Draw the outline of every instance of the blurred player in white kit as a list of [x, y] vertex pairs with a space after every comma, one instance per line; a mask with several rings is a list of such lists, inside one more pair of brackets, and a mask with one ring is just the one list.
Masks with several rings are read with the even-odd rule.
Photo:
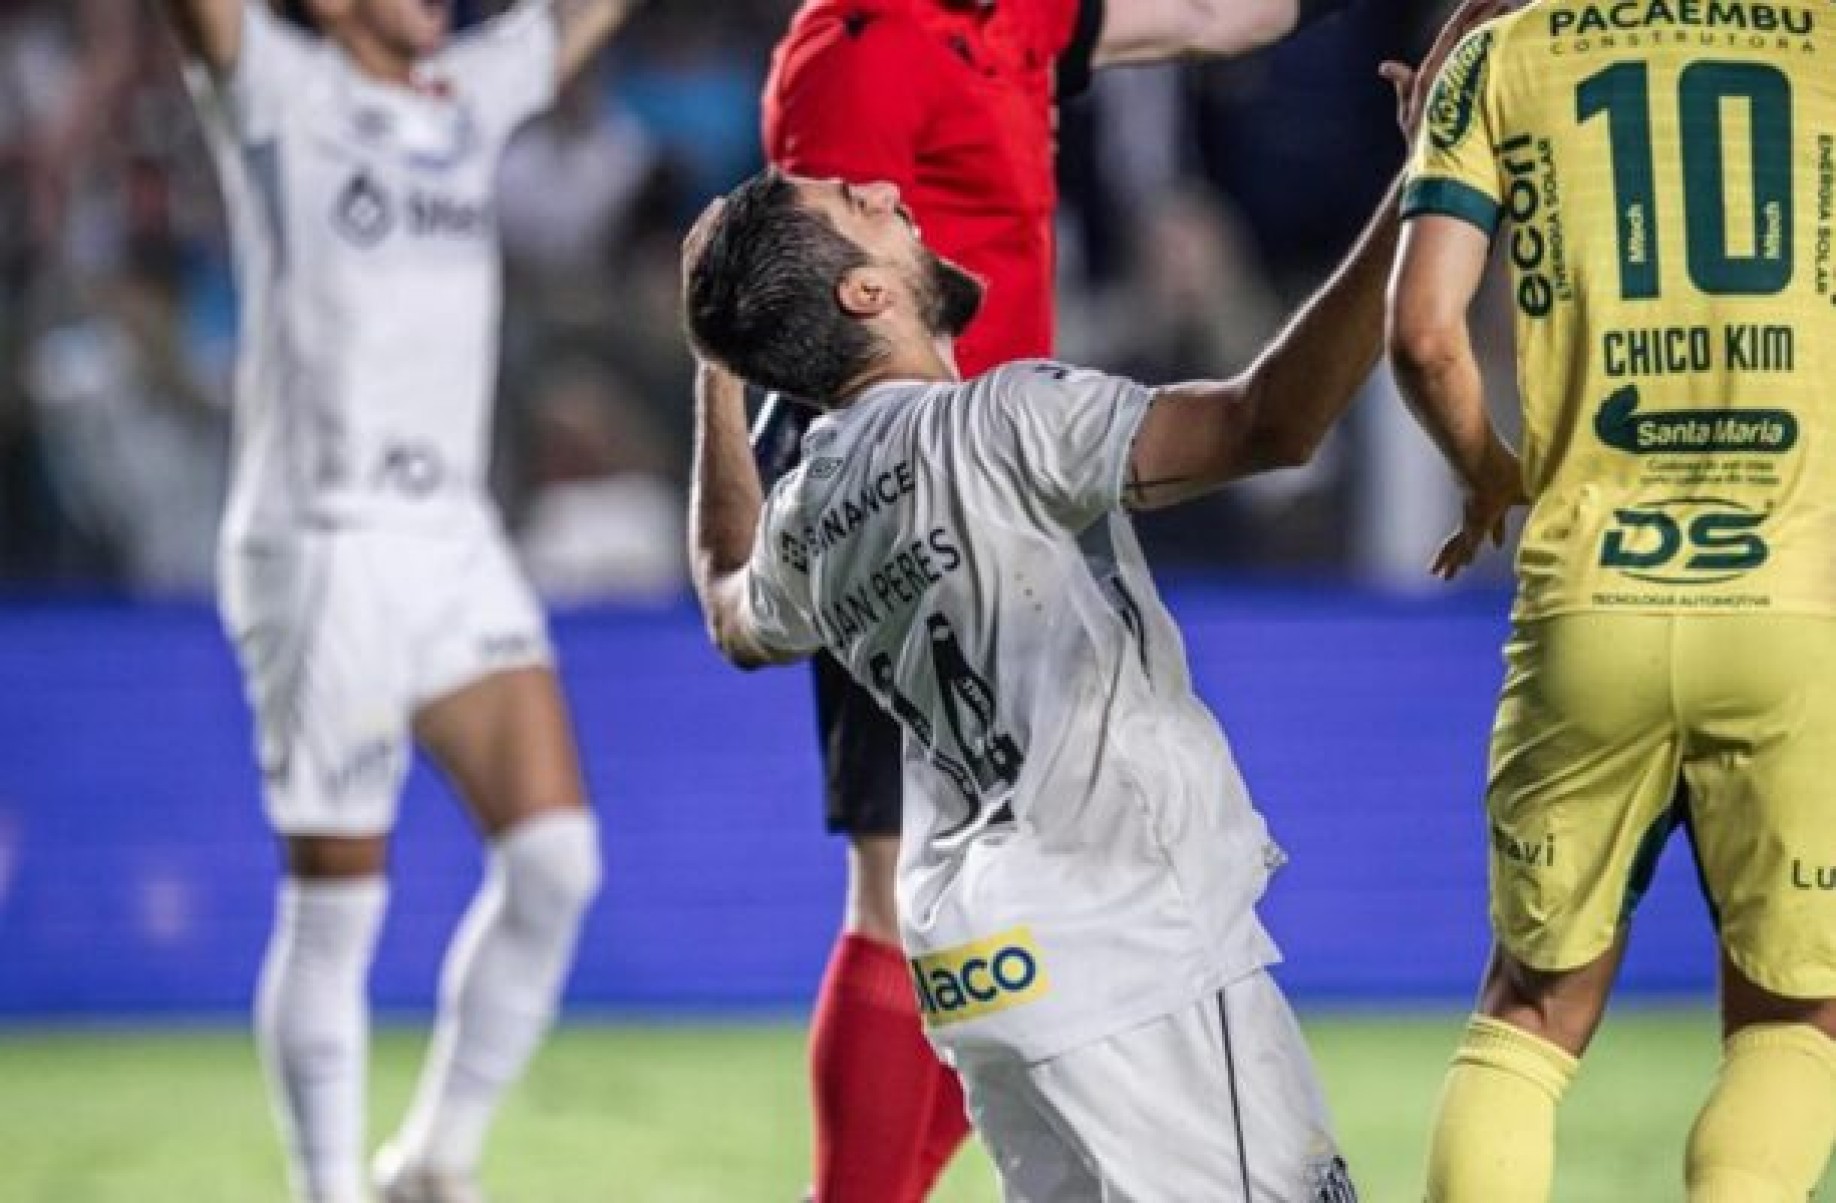
[[256, 0], [163, 0], [188, 58], [187, 72], [218, 166], [232, 226], [242, 310], [232, 491], [221, 537], [221, 611], [239, 656], [256, 722], [268, 813], [284, 844], [285, 873], [257, 999], [257, 1035], [301, 1201], [351, 1203], [371, 1197], [364, 1162], [368, 972], [387, 901], [387, 845], [414, 742], [445, 772], [490, 847], [488, 874], [447, 955], [435, 1038], [410, 1113], [374, 1164], [374, 1186], [386, 1203], [460, 1203], [481, 1198], [475, 1172], [496, 1106], [536, 1049], [555, 1012], [581, 918], [601, 875], [597, 838], [541, 611], [513, 561], [485, 480], [502, 293], [492, 185], [507, 140], [621, 25], [630, 0], [530, 0], [455, 38], [449, 0], [306, 0], [287, 22]]

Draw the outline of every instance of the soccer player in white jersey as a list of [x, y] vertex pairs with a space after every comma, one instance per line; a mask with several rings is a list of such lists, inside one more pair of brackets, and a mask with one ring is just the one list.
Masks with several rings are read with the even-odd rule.
[[[769, 171], [714, 204], [685, 245], [685, 312], [702, 366], [694, 529], [698, 589], [716, 644], [739, 665], [776, 664], [826, 647], [903, 724], [906, 808], [897, 907], [919, 1001], [933, 1041], [964, 1076], [972, 1119], [993, 1153], [1009, 1201], [1338, 1203], [1355, 1198], [1301, 1035], [1266, 967], [1278, 956], [1253, 909], [1281, 856], [1249, 799], [1218, 723], [1193, 691], [1179, 633], [1151, 581], [1125, 510], [1173, 505], [1243, 476], [1304, 461], [1357, 392], [1379, 353], [1385, 275], [1398, 230], [1394, 190], [1342, 269], [1242, 378], [1154, 388], [1050, 362], [1025, 360], [961, 382], [952, 345], [982, 300], [978, 282], [927, 250], [890, 184], [856, 186]], [[809, 400], [824, 412], [805, 437], [802, 463], [764, 501], [747, 442], [740, 380]], [[1415, 128], [1413, 75], [1393, 65], [1406, 130]], [[1460, 12], [1453, 34], [1495, 9], [1476, 3]]]
[[386, 903], [386, 849], [412, 744], [419, 742], [448, 777], [490, 845], [489, 872], [448, 953], [435, 1038], [411, 1111], [375, 1165], [375, 1184], [388, 1203], [456, 1203], [479, 1198], [475, 1169], [498, 1101], [532, 1056], [555, 1011], [581, 918], [601, 873], [597, 839], [541, 612], [513, 562], [484, 482], [502, 288], [491, 190], [510, 134], [601, 46], [626, 15], [628, 0], [532, 0], [455, 39], [446, 0], [313, 0], [296, 6], [305, 26], [281, 20], [258, 0], [166, 0], [220, 173], [233, 231], [242, 309], [232, 494], [222, 532], [221, 604], [255, 714], [268, 813], [284, 844], [285, 873], [257, 999], [257, 1032], [300, 1200], [351, 1203], [370, 1197], [363, 1166], [368, 970]]

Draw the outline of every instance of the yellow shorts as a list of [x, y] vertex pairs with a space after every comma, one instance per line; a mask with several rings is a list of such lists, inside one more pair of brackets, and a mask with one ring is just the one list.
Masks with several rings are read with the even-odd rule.
[[1836, 998], [1836, 619], [1778, 616], [1575, 614], [1520, 623], [1506, 649], [1507, 675], [1492, 740], [1488, 799], [1492, 923], [1498, 939], [1519, 961], [1553, 972], [1586, 965], [1608, 950], [1628, 922], [1668, 837], [1679, 825], [1688, 828], [1723, 945], [1740, 970], [1770, 992], [1801, 999]]

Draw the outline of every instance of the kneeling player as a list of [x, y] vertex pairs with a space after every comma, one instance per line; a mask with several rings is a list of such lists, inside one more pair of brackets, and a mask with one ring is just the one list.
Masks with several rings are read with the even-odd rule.
[[[1379, 351], [1382, 281], [1397, 229], [1393, 194], [1340, 275], [1243, 379], [1157, 389], [1044, 361], [1021, 362], [960, 382], [952, 343], [981, 303], [980, 285], [924, 247], [891, 185], [854, 186], [769, 172], [716, 204], [688, 240], [685, 309], [703, 366], [695, 525], [697, 583], [715, 641], [739, 664], [770, 664], [827, 648], [905, 728], [906, 802], [898, 898], [904, 940], [932, 1039], [964, 1076], [973, 1117], [1014, 1200], [1348, 1200], [1353, 1194], [1300, 1031], [1265, 967], [1277, 956], [1253, 909], [1280, 855], [1249, 800], [1217, 722], [1193, 692], [1177, 628], [1159, 600], [1124, 509], [1174, 505], [1244, 475], [1305, 460], [1354, 395]], [[803, 463], [762, 503], [736, 376], [813, 402], [825, 411], [805, 438]]]

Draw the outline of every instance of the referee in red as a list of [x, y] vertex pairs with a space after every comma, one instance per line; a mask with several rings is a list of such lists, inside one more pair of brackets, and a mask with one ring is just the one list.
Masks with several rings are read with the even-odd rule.
[[[955, 349], [965, 378], [1014, 359], [1052, 356], [1054, 340], [1054, 130], [1056, 101], [1083, 89], [1092, 68], [1194, 55], [1235, 55], [1280, 39], [1310, 18], [1341, 5], [1330, 0], [806, 0], [776, 52], [764, 99], [765, 146], [774, 165], [803, 176], [896, 184], [933, 250], [979, 275], [988, 286], [984, 308]], [[816, 1134], [815, 1199], [820, 1203], [913, 1203], [923, 1199], [969, 1130], [959, 1083], [925, 1040], [899, 938], [893, 888], [900, 824], [901, 737], [897, 724], [826, 655], [814, 662], [829, 828], [850, 838], [848, 912], [821, 987], [812, 1025], [811, 1066]]]

